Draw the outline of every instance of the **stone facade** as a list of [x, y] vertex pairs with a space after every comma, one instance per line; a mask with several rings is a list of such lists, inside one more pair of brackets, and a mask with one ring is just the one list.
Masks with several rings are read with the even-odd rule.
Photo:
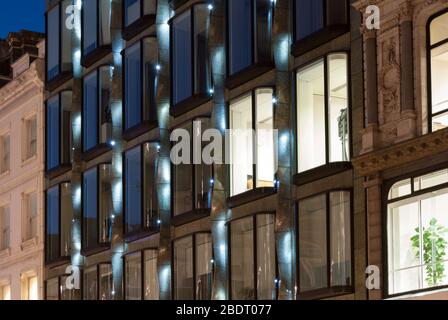
[[6, 40], [2, 41], [2, 66], [0, 94], [0, 134], [4, 139], [9, 136], [9, 147], [6, 151], [7, 145], [2, 144], [2, 172], [0, 176], [0, 205], [2, 209], [1, 227], [9, 226], [9, 235], [2, 235], [2, 249], [0, 253], [0, 287], [4, 290], [0, 298], [17, 300], [42, 299], [44, 295], [44, 173], [44, 135], [44, 82], [43, 77], [45, 48], [44, 35], [28, 31], [23, 31], [16, 33], [11, 33]]

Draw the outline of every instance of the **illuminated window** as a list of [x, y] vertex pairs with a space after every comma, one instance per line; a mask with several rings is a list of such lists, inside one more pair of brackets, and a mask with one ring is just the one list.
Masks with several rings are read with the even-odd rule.
[[38, 300], [39, 298], [39, 288], [38, 279], [37, 275], [33, 272], [31, 272], [23, 275], [22, 276], [22, 300]]
[[276, 300], [276, 253], [274, 228], [275, 216], [272, 214], [259, 214], [252, 216], [236, 220], [230, 223], [230, 276], [231, 300]]
[[448, 245], [448, 216], [445, 211], [448, 206], [448, 170], [442, 170], [436, 172], [396, 182], [389, 191], [388, 204], [387, 230], [388, 270], [388, 290], [391, 295], [440, 287], [448, 285], [448, 258], [446, 252]]
[[430, 106], [431, 110], [430, 119], [430, 130], [435, 131], [446, 128], [448, 127], [448, 93], [446, 89], [448, 84], [448, 13], [445, 13], [433, 19], [430, 24], [430, 70], [431, 74], [430, 83]]
[[157, 264], [157, 251], [153, 250], [144, 250], [146, 251], [139, 252], [125, 256], [125, 296], [126, 300], [143, 300], [155, 300], [159, 299], [158, 271]]
[[173, 42], [171, 55], [172, 59], [172, 103], [176, 104], [198, 94], [209, 94], [211, 78], [208, 59], [208, 41], [209, 19], [209, 10], [206, 4], [196, 4], [189, 10], [174, 18], [171, 26], [172, 40]]
[[299, 70], [297, 74], [297, 129], [298, 151], [298, 171], [303, 172], [329, 163], [350, 161], [350, 141], [349, 112], [347, 55], [343, 53], [336, 53], [329, 56]]
[[349, 192], [342, 191], [340, 192], [332, 192], [299, 201], [298, 208], [298, 241], [299, 281], [299, 295], [311, 294], [319, 290], [327, 289], [330, 296], [335, 288], [337, 292], [348, 293], [352, 291], [352, 268], [351, 245], [351, 204]]
[[69, 257], [71, 254], [71, 228], [73, 216], [71, 185], [70, 183], [63, 183], [47, 190], [46, 195], [46, 241], [45, 245], [46, 249], [46, 261], [51, 262], [59, 259], [63, 257]]
[[46, 57], [47, 61], [47, 81], [53, 80], [63, 72], [71, 71], [72, 65], [72, 56], [71, 33], [73, 31], [66, 27], [65, 20], [67, 8], [72, 5], [72, 0], [63, 0], [61, 3], [53, 7], [47, 14], [46, 24], [47, 30], [47, 53]]
[[205, 233], [199, 233], [192, 236], [185, 237], [174, 242], [174, 259], [173, 263], [174, 273], [174, 300], [211, 300], [213, 258], [212, 253], [212, 243], [211, 234]]
[[11, 286], [8, 284], [2, 284], [4, 285], [0, 285], [0, 300], [4, 300], [3, 301], [7, 300], [11, 300]]
[[271, 61], [271, 39], [272, 17], [272, 0], [227, 0], [228, 11], [229, 57], [229, 75], [232, 75], [256, 63], [265, 63]]
[[274, 142], [275, 138], [273, 129], [274, 125], [273, 116], [273, 90], [269, 88], [257, 90], [248, 95], [230, 102], [230, 129], [232, 129], [230, 144], [231, 172], [231, 195], [234, 196], [256, 188], [267, 187], [274, 187], [275, 163]]

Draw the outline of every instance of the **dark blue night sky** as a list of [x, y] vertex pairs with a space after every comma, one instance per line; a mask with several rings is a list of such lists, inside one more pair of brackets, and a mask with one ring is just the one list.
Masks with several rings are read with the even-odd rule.
[[5, 38], [10, 31], [18, 31], [22, 29], [26, 29], [34, 31], [44, 32], [44, 22], [45, 0], [1, 0], [0, 11], [0, 38]]

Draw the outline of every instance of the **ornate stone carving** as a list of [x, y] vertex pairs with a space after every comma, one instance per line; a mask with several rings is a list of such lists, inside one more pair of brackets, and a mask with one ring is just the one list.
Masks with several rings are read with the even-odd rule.
[[386, 123], [390, 120], [392, 115], [398, 113], [400, 108], [399, 101], [399, 96], [400, 70], [400, 66], [398, 62], [396, 48], [396, 38], [391, 38], [387, 41], [383, 42], [382, 47], [382, 66], [380, 76], [380, 88], [382, 103], [383, 114], [382, 117], [382, 124]]

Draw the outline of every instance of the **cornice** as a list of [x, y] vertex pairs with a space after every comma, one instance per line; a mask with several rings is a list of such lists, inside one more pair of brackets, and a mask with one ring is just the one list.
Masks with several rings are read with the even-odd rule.
[[0, 89], [0, 105], [6, 104], [8, 100], [17, 96], [22, 90], [26, 86], [33, 81], [43, 92], [44, 84], [41, 75], [42, 69], [40, 65], [41, 63], [40, 59], [36, 59], [30, 66], [26, 71], [21, 74], [16, 78], [7, 83], [5, 86]]
[[358, 173], [363, 176], [369, 176], [389, 168], [402, 166], [420, 159], [428, 157], [448, 151], [448, 129], [444, 129], [400, 143], [394, 145], [387, 148], [376, 151], [359, 156], [353, 159], [353, 166]]

